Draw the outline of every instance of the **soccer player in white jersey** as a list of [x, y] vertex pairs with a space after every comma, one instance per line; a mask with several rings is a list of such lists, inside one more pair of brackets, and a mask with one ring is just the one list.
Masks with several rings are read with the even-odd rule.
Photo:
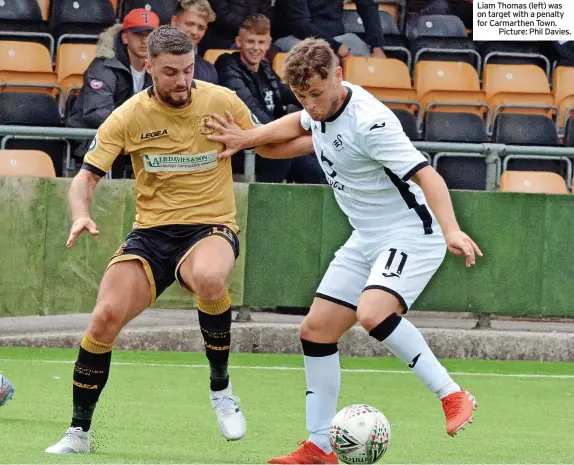
[[284, 67], [284, 77], [303, 106], [305, 111], [289, 115], [256, 129], [240, 130], [229, 116], [213, 115], [218, 122], [210, 125], [220, 133], [209, 137], [227, 145], [221, 156], [229, 156], [242, 148], [255, 147], [260, 155], [271, 158], [290, 157], [315, 151], [340, 207], [354, 228], [350, 238], [336, 253], [318, 288], [314, 301], [300, 328], [307, 382], [306, 421], [310, 436], [299, 449], [285, 456], [272, 458], [268, 463], [337, 463], [337, 458], [330, 448], [328, 436], [330, 422], [336, 413], [341, 376], [337, 343], [341, 336], [358, 321], [370, 335], [406, 364], [431, 392], [442, 401], [448, 435], [453, 435], [471, 421], [476, 402], [473, 396], [456, 384], [436, 358], [420, 333], [403, 315], [421, 293], [443, 261], [447, 248], [454, 254], [465, 257], [467, 268], [475, 265], [476, 255], [482, 256], [480, 249], [458, 226], [447, 187], [442, 178], [406, 137], [398, 120], [390, 110], [361, 87], [342, 81], [342, 70], [328, 44], [324, 40], [307, 39], [296, 46], [287, 57]]

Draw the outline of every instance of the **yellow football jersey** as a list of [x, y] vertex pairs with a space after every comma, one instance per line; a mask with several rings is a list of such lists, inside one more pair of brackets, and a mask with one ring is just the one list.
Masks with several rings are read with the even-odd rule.
[[246, 130], [261, 124], [234, 92], [225, 88], [201, 81], [194, 81], [191, 91], [191, 104], [185, 108], [172, 108], [158, 101], [151, 88], [138, 93], [113, 112], [100, 127], [84, 159], [83, 167], [103, 177], [108, 172], [117, 156], [130, 153], [135, 176], [137, 194], [135, 228], [141, 228], [177, 224], [224, 224], [237, 232], [236, 213], [231, 163], [231, 159], [219, 160], [216, 155], [224, 150], [223, 144], [211, 141], [206, 136], [215, 132], [205, 124], [212, 119], [210, 115], [216, 113], [224, 117], [226, 109], [232, 114], [237, 125]]

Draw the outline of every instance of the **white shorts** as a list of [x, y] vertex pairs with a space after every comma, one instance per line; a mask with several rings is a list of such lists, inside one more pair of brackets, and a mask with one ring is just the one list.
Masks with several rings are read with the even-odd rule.
[[442, 234], [420, 235], [400, 234], [375, 241], [362, 239], [355, 230], [349, 239], [335, 254], [317, 290], [316, 296], [348, 307], [356, 310], [362, 292], [367, 289], [382, 289], [396, 296], [406, 312], [422, 292], [443, 261], [447, 248]]

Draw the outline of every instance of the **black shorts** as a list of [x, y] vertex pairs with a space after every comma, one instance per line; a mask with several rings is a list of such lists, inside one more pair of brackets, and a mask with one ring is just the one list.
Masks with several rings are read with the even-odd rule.
[[120, 261], [139, 260], [143, 265], [150, 284], [152, 303], [176, 280], [185, 287], [179, 274], [179, 268], [198, 242], [210, 236], [217, 236], [226, 240], [232, 248], [237, 259], [239, 252], [239, 241], [235, 232], [225, 225], [168, 225], [150, 228], [136, 229], [129, 233], [124, 242], [112, 257], [108, 267]]

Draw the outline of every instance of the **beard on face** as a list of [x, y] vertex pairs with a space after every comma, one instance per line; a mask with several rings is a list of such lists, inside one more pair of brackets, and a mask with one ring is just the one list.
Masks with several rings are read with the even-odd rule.
[[[157, 84], [157, 82], [154, 82], [155, 88], [156, 91], [161, 100], [170, 106], [175, 108], [179, 108], [183, 107], [188, 104], [190, 99], [191, 95], [189, 88], [185, 87], [179, 87], [172, 89], [168, 92], [163, 92]], [[187, 96], [183, 99], [175, 99], [170, 95], [174, 92], [179, 92], [183, 93], [185, 91]]]

